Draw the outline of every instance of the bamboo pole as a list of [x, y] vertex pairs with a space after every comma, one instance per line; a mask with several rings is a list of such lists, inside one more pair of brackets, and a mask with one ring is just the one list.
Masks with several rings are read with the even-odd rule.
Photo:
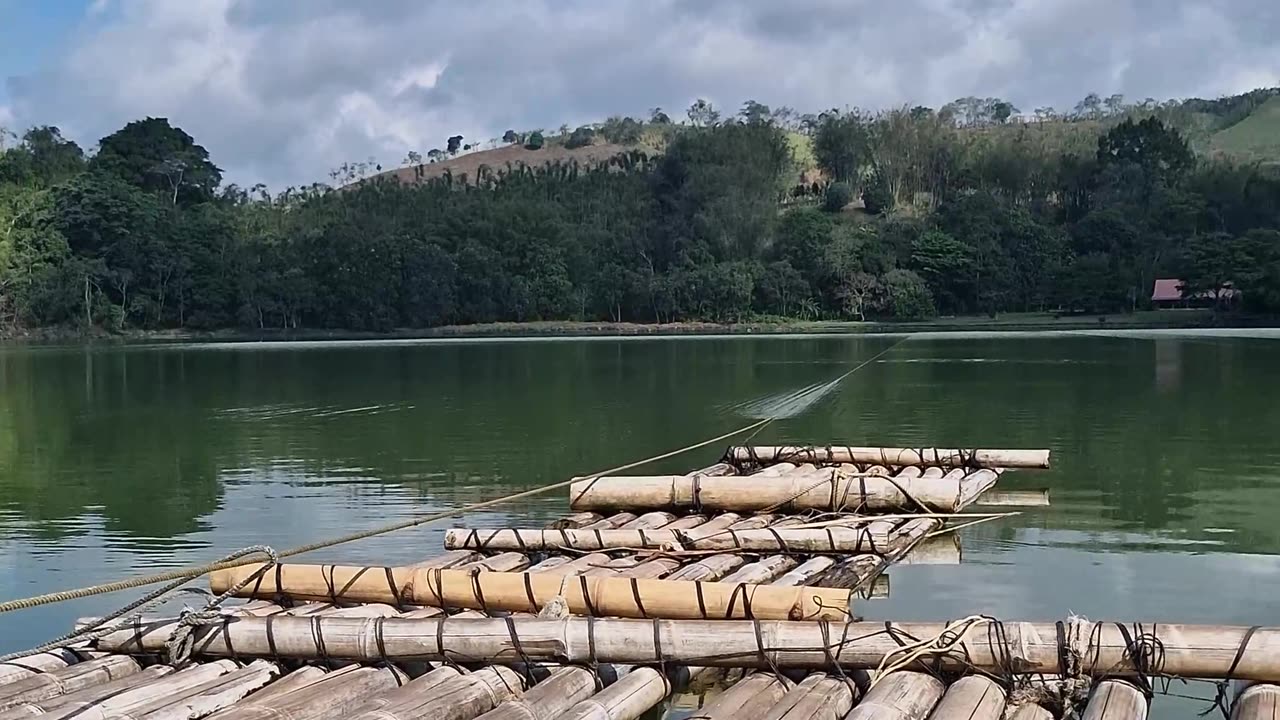
[[75, 664], [56, 670], [27, 677], [0, 688], [0, 710], [5, 710], [20, 704], [34, 702], [103, 684], [140, 671], [139, 663], [133, 658], [115, 655]]
[[788, 692], [788, 685], [772, 673], [753, 673], [730, 687], [721, 694], [710, 704], [690, 715], [686, 720], [738, 720], [760, 717], [778, 702]]
[[452, 550], [418, 563], [413, 564], [407, 567], [420, 568], [451, 568], [481, 560], [485, 557], [478, 552], [462, 550]]
[[563, 667], [552, 672], [550, 676], [536, 684], [521, 697], [509, 699], [481, 716], [479, 720], [556, 720], [579, 702], [587, 699], [597, 691], [597, 676], [583, 667]]
[[1267, 683], [1252, 683], [1238, 690], [1231, 707], [1230, 720], [1272, 720], [1280, 715], [1280, 686]]
[[288, 673], [278, 680], [241, 701], [236, 705], [259, 704], [271, 701], [286, 694], [313, 684], [326, 676], [329, 671], [325, 668], [314, 665], [305, 665]]
[[[530, 661], [598, 662], [635, 664], [662, 661], [694, 665], [823, 669], [832, 655], [845, 668], [875, 669], [888, 654], [899, 652], [901, 638], [945, 638], [957, 641], [951, 651], [926, 660], [944, 670], [959, 671], [974, 668], [988, 673], [1057, 674], [1060, 668], [1058, 629], [1054, 623], [1001, 622], [998, 633], [988, 619], [949, 623], [818, 622], [810, 621], [690, 621], [568, 617], [563, 619], [512, 619], [514, 630]], [[323, 655], [314, 638], [319, 625], [330, 658], [380, 661], [379, 635], [388, 659], [464, 658], [486, 662], [509, 663], [519, 659], [506, 620], [306, 618], [276, 617], [272, 618], [230, 618], [196, 629], [196, 653], [218, 656], [269, 657], [274, 655], [266, 633], [269, 622], [278, 656], [316, 660]], [[1097, 623], [1083, 630], [1084, 674], [1130, 676], [1137, 673], [1132, 660], [1135, 642], [1158, 643], [1164, 650], [1161, 666], [1147, 671], [1210, 679], [1225, 677], [1250, 629], [1246, 626], [1151, 624], [1141, 634], [1116, 623]], [[1261, 628], [1252, 633], [1231, 678], [1280, 682], [1280, 628]], [[99, 640], [100, 649], [118, 652], [155, 652], [162, 648], [175, 623], [163, 622], [118, 631]], [[840, 645], [825, 652], [826, 642]], [[704, 591], [718, 586], [708, 582]]]
[[670, 512], [660, 511], [652, 511], [639, 516], [632, 520], [620, 526], [619, 529], [631, 530], [656, 529], [674, 521], [676, 516]]
[[14, 706], [0, 713], [0, 720], [19, 720], [40, 716], [55, 710], [70, 708], [83, 708], [126, 691], [142, 686], [174, 672], [174, 667], [163, 665], [154, 665], [141, 671], [101, 685], [97, 685], [74, 692]]
[[692, 563], [683, 566], [667, 577], [671, 580], [692, 581], [700, 581], [705, 582], [718, 581], [744, 564], [746, 560], [739, 554], [721, 554], [707, 557]]
[[208, 720], [314, 720], [345, 717], [372, 698], [398, 687], [401, 678], [394, 669], [386, 667], [367, 667], [354, 665], [327, 674], [317, 681], [278, 696], [256, 702], [240, 703], [209, 716]]
[[1048, 709], [1037, 703], [1031, 702], [1027, 702], [1010, 709], [1005, 720], [1055, 720], [1054, 714]]
[[46, 652], [36, 653], [13, 659], [0, 665], [0, 686], [5, 684], [42, 673], [58, 670], [77, 663], [81, 661], [81, 657], [74, 651], [69, 649], [58, 649]]
[[503, 701], [521, 695], [524, 687], [522, 677], [507, 667], [488, 667], [475, 672], [453, 678], [423, 690], [412, 682], [387, 694], [388, 704], [376, 709], [364, 710], [357, 708], [352, 714], [355, 720], [414, 720], [428, 717], [432, 720], [469, 720], [491, 710]]
[[452, 529], [445, 531], [445, 548], [454, 549], [544, 551], [576, 550], [671, 549], [678, 551], [755, 552], [792, 552], [804, 554], [827, 553], [876, 553], [890, 543], [893, 536], [891, 521], [887, 528], [830, 526], [825, 528], [799, 529], [715, 530], [703, 533], [700, 529], [684, 530], [603, 530], [597, 531], [518, 529], [479, 530], [471, 529]]
[[1033, 489], [1031, 490], [993, 490], [985, 493], [976, 500], [975, 505], [990, 507], [1050, 507], [1050, 489]]
[[[572, 614], [626, 617], [697, 618], [710, 617], [725, 618], [749, 616], [764, 619], [834, 619], [846, 617], [850, 607], [847, 591], [809, 587], [790, 588], [605, 577], [579, 578], [579, 582], [567, 582], [551, 573], [474, 573], [458, 570], [412, 570], [384, 568], [281, 564], [238, 594], [253, 597], [287, 595], [296, 599], [402, 604], [535, 613], [553, 598], [562, 596]], [[216, 593], [226, 592], [256, 570], [252, 565], [218, 571], [210, 575], [210, 588]]]
[[258, 660], [245, 667], [215, 679], [196, 688], [189, 694], [175, 698], [173, 703], [139, 716], [140, 720], [195, 720], [231, 706], [251, 693], [267, 685], [280, 676], [280, 668], [272, 662]]
[[1003, 687], [989, 677], [978, 675], [970, 675], [959, 679], [949, 687], [929, 717], [929, 720], [1002, 720], [1006, 707], [1007, 695]]
[[607, 529], [618, 528], [634, 520], [638, 517], [635, 513], [627, 512], [619, 512], [604, 519], [590, 524], [578, 529]]
[[1141, 720], [1147, 716], [1148, 704], [1146, 696], [1133, 684], [1121, 679], [1107, 679], [1095, 685], [1083, 713], [1082, 720]]
[[612, 476], [577, 482], [570, 486], [570, 506], [575, 510], [597, 510], [621, 508], [690, 508], [742, 512], [781, 509], [786, 512], [811, 510], [850, 511], [857, 509], [871, 511], [914, 511], [924, 509], [935, 512], [957, 512], [994, 484], [999, 475], [993, 470], [976, 470], [962, 477], [913, 477], [904, 473], [892, 478], [869, 476], [840, 467], [828, 467], [809, 475], [772, 477], [740, 476], [720, 478], [693, 478], [678, 475], [625, 477]]
[[79, 703], [56, 708], [41, 716], [41, 720], [104, 720], [108, 718], [136, 718], [148, 712], [159, 709], [177, 697], [203, 685], [210, 680], [234, 671], [238, 664], [231, 660], [219, 660], [184, 669], [94, 703]]
[[607, 688], [575, 704], [560, 716], [558, 720], [634, 720], [665, 699], [672, 690], [673, 684], [669, 678], [657, 669], [646, 667], [638, 667], [629, 672]]
[[827, 675], [819, 672], [811, 674], [790, 690], [761, 716], [766, 720], [837, 720], [849, 712], [859, 694], [856, 687], [850, 680]]
[[796, 567], [799, 562], [791, 556], [779, 555], [773, 555], [743, 566], [720, 580], [726, 583], [745, 583], [764, 584]]
[[1001, 468], [1025, 468], [1048, 469], [1050, 461], [1050, 451], [1045, 449], [954, 449], [830, 446], [756, 446], [752, 447], [730, 447], [725, 459], [736, 464], [790, 462], [874, 464], [889, 466], [919, 466]]
[[897, 671], [880, 678], [867, 692], [864, 698], [845, 716], [846, 720], [924, 720], [943, 695], [945, 687], [936, 677], [921, 672]]

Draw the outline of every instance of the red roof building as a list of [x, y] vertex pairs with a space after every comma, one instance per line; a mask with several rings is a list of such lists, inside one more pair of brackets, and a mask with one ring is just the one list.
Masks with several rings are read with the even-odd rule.
[[1183, 282], [1179, 279], [1155, 279], [1154, 289], [1151, 299], [1154, 302], [1177, 302], [1182, 300], [1182, 290]]
[[1240, 291], [1234, 288], [1231, 282], [1224, 283], [1220, 289], [1199, 291], [1189, 295], [1184, 295], [1184, 281], [1177, 279], [1156, 279], [1151, 299], [1154, 305], [1158, 307], [1189, 306], [1202, 306], [1228, 304], [1238, 299], [1241, 295]]

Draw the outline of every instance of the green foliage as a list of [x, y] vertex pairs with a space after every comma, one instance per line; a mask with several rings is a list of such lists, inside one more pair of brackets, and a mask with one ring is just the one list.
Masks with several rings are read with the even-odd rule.
[[586, 126], [582, 126], [573, 131], [565, 143], [565, 147], [572, 149], [591, 145], [594, 139], [595, 131], [591, 128]]
[[643, 127], [640, 122], [630, 117], [612, 116], [605, 121], [600, 127], [599, 132], [608, 142], [625, 145], [632, 145], [640, 142]]
[[910, 270], [894, 269], [885, 274], [884, 279], [885, 291], [887, 295], [885, 308], [891, 317], [902, 320], [922, 320], [936, 315], [931, 292], [921, 277]]
[[813, 151], [819, 165], [833, 180], [855, 184], [860, 180], [863, 166], [870, 160], [870, 133], [867, 121], [862, 115], [855, 113], [842, 114], [833, 112], [821, 116], [814, 138]]
[[853, 189], [848, 182], [838, 181], [830, 184], [826, 189], [823, 196], [823, 209], [828, 212], [838, 212], [845, 208], [853, 199]]
[[[915, 320], [935, 315], [1039, 310], [1122, 312], [1145, 306], [1155, 278], [1180, 277], [1192, 292], [1230, 285], [1244, 294], [1219, 308], [1280, 312], [1280, 171], [1197, 159], [1162, 109], [1094, 96], [1082, 101], [1077, 120], [1024, 125], [1002, 101], [965, 99], [937, 112], [924, 108], [801, 116], [748, 101], [737, 119], [725, 123], [706, 100], [693, 103], [687, 124], [614, 117], [600, 127], [606, 139], [665, 148], [659, 156], [633, 149], [596, 168], [569, 163], [488, 167], [469, 183], [449, 174], [408, 185], [369, 177], [377, 162], [346, 163], [335, 177], [362, 180], [334, 193], [321, 184], [271, 195], [263, 188], [220, 187], [220, 173], [194, 139], [160, 119], [143, 119], [102, 140], [103, 150], [90, 161], [54, 128], [36, 128], [0, 149], [0, 325], [108, 328], [332, 328], [376, 331], [457, 323], [575, 319], [626, 322], [739, 321], [759, 316]], [[810, 152], [827, 177], [805, 178], [805, 192], [795, 193], [797, 148]], [[584, 126], [561, 138], [571, 148], [591, 143], [594, 131]], [[503, 139], [541, 149], [544, 135], [509, 132]], [[869, 215], [834, 213], [860, 191]], [[1240, 107], [1227, 106], [1210, 120], [1221, 124]]]
[[880, 168], [876, 168], [867, 182], [862, 192], [862, 198], [865, 210], [870, 214], [877, 215], [887, 212], [893, 208], [895, 200], [886, 175]]
[[120, 130], [100, 140], [98, 152], [90, 162], [90, 169], [113, 175], [135, 187], [164, 194], [176, 205], [179, 199], [188, 202], [210, 200], [221, 181], [221, 170], [210, 162], [208, 152], [183, 131], [173, 127], [163, 118], [148, 118], [130, 123]]

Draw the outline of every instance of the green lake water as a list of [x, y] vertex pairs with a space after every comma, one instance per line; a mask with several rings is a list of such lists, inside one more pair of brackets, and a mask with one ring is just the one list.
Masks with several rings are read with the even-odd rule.
[[[902, 339], [885, 336], [323, 343], [0, 349], [0, 601], [205, 561], [243, 546], [261, 543], [284, 548], [595, 471], [694, 442], [744, 425], [743, 405], [830, 380]], [[1073, 612], [1095, 620], [1275, 624], [1280, 581], [1280, 332], [915, 335], [857, 372], [806, 412], [766, 427], [756, 441], [922, 446], [1049, 447], [1053, 470], [1007, 472], [1002, 488], [1051, 488], [1052, 506], [963, 531], [961, 564], [898, 566], [890, 571], [890, 597], [862, 603], [860, 611], [872, 619], [941, 620], [982, 612], [1010, 619], [1055, 620]], [[122, 594], [0, 615], [0, 652], [20, 649], [67, 631], [76, 617], [110, 610], [133, 595]], [[437, 555], [445, 522], [314, 553], [311, 560], [397, 564]], [[564, 492], [469, 517], [469, 525], [541, 524], [567, 511]], [[654, 471], [688, 470], [716, 461], [722, 446], [656, 465]], [[1154, 711], [1190, 719], [1204, 704], [1161, 698]], [[1192, 685], [1174, 690], [1207, 697], [1209, 688]]]

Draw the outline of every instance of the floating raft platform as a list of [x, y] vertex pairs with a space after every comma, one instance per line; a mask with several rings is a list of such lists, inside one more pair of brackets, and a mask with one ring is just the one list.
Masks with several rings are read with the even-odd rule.
[[[570, 487], [568, 514], [547, 528], [455, 528], [445, 532], [443, 552], [411, 566], [247, 565], [211, 574], [211, 590], [246, 598], [217, 617], [135, 619], [93, 641], [0, 664], [0, 720], [203, 720], [554, 720], [632, 720], [665, 703], [698, 719], [1053, 720], [1077, 699], [1087, 720], [1134, 720], [1148, 713], [1143, 677], [1161, 672], [1253, 681], [1234, 702], [1232, 718], [1252, 720], [1273, 714], [1280, 682], [1280, 630], [1160, 625], [1135, 627], [1078, 620], [1041, 624], [973, 618], [955, 623], [860, 623], [856, 603], [889, 594], [888, 569], [896, 563], [961, 561], [956, 528], [997, 517], [963, 512], [972, 506], [1046, 505], [1048, 492], [994, 490], [1005, 470], [1048, 467], [1048, 451], [821, 447], [731, 447], [720, 462], [685, 475], [583, 478]], [[1135, 638], [1162, 647], [1159, 669], [1135, 653]], [[708, 695], [678, 695], [687, 688], [724, 687]]]

